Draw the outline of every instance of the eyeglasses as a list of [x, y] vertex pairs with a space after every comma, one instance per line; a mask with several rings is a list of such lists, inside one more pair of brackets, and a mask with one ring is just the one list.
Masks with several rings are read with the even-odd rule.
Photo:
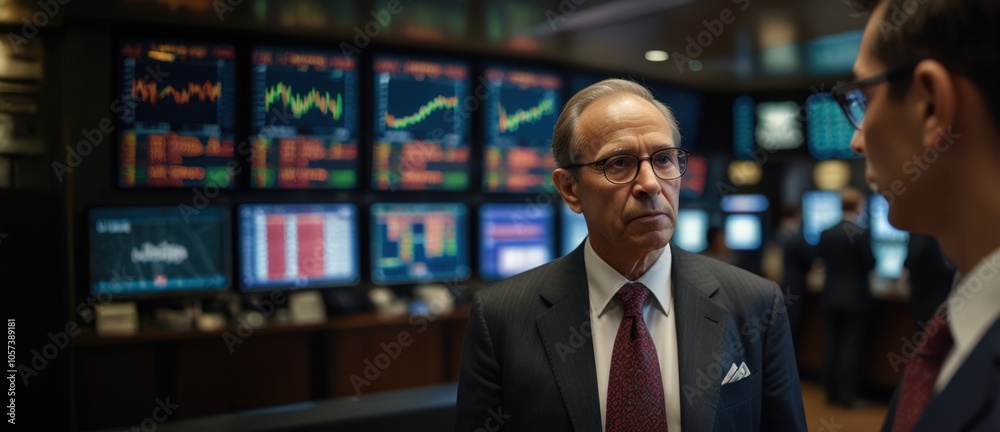
[[914, 70], [917, 64], [913, 64], [895, 68], [866, 78], [838, 85], [831, 90], [831, 95], [838, 102], [851, 124], [860, 131], [868, 100], [863, 91], [864, 88], [885, 82], [893, 82], [909, 76]]
[[655, 152], [648, 157], [644, 158], [628, 154], [618, 155], [613, 156], [593, 162], [570, 165], [566, 168], [576, 168], [591, 166], [602, 169], [604, 175], [608, 181], [614, 184], [623, 184], [630, 183], [636, 179], [640, 170], [642, 161], [649, 161], [655, 176], [663, 180], [670, 180], [680, 178], [686, 171], [689, 151], [679, 148], [666, 148]]

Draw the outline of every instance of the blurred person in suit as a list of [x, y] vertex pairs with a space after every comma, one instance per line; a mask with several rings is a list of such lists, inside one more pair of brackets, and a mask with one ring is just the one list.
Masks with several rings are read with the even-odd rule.
[[897, 228], [934, 237], [958, 271], [957, 282], [922, 334], [915, 335], [916, 354], [907, 354], [906, 370], [883, 425], [883, 431], [1000, 431], [1000, 276], [1000, 193], [1000, 79], [1000, 56], [995, 55], [1000, 42], [1000, 2], [993, 0], [858, 0], [862, 9], [870, 13], [854, 68], [856, 79], [832, 90], [856, 130], [851, 147], [866, 158], [866, 177], [889, 201], [889, 221]]
[[871, 250], [868, 232], [855, 223], [864, 205], [864, 197], [857, 189], [848, 188], [841, 191], [843, 216], [842, 221], [822, 233], [816, 251], [824, 266], [824, 283], [821, 301], [824, 317], [824, 356], [823, 379], [829, 401], [850, 407], [856, 403], [861, 379], [860, 363], [866, 339], [866, 334], [874, 301], [870, 293], [869, 274], [875, 263]]
[[793, 342], [797, 342], [801, 327], [802, 314], [807, 286], [807, 275], [813, 267], [815, 256], [815, 249], [805, 241], [802, 230], [802, 222], [801, 209], [797, 206], [789, 206], [783, 210], [780, 224], [775, 235], [774, 244], [779, 248], [781, 255], [781, 276], [779, 284], [783, 288], [787, 306], [790, 326], [793, 337]]
[[471, 431], [479, 428], [524, 431], [786, 431], [806, 431], [797, 370], [781, 292], [777, 285], [724, 263], [686, 252], [669, 244], [676, 224], [680, 178], [686, 168], [688, 152], [680, 148], [680, 134], [673, 114], [641, 85], [625, 80], [607, 80], [591, 85], [571, 98], [557, 120], [552, 145], [557, 165], [552, 178], [563, 200], [586, 220], [589, 236], [570, 254], [475, 293], [464, 343], [458, 391], [456, 431]]

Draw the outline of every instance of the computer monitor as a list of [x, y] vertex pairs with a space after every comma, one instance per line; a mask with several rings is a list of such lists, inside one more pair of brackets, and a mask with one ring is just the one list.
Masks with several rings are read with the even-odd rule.
[[753, 214], [732, 214], [727, 216], [725, 221], [726, 245], [733, 250], [756, 250], [761, 247], [762, 239], [762, 225], [760, 216]]
[[479, 218], [480, 243], [479, 270], [481, 277], [488, 280], [502, 279], [526, 271], [553, 260], [554, 250], [553, 226], [554, 220], [552, 206], [532, 204], [487, 204], [480, 207]]
[[249, 204], [238, 207], [239, 230], [240, 287], [245, 291], [276, 289], [320, 288], [357, 284], [360, 279], [356, 208], [354, 204], [341, 203], [337, 204]]
[[681, 180], [681, 188], [679, 194], [681, 198], [696, 200], [700, 198], [704, 193], [707, 181], [708, 167], [708, 163], [706, 158], [699, 156], [689, 156], [688, 161], [687, 169]]
[[551, 173], [555, 167], [555, 161], [551, 151], [551, 140], [555, 124], [562, 107], [563, 82], [559, 75], [551, 71], [493, 66], [486, 68], [484, 75], [487, 86], [483, 112], [485, 116], [484, 185], [484, 190], [488, 192], [535, 192], [552, 189]]
[[379, 55], [374, 58], [374, 96], [372, 182], [375, 190], [464, 190], [469, 187], [470, 127], [472, 113], [468, 107], [470, 95], [468, 82], [469, 66], [463, 61], [399, 56]]
[[193, 212], [183, 211], [177, 206], [162, 207], [134, 207], [94, 208], [89, 211], [90, 288], [92, 293], [128, 297], [175, 293], [188, 293], [226, 290], [230, 285], [229, 266], [230, 243], [228, 213], [224, 207], [210, 206]]
[[251, 86], [252, 134], [251, 185], [256, 188], [343, 189], [356, 187], [358, 183], [358, 59], [334, 52], [270, 47], [256, 47], [252, 54]]
[[677, 213], [677, 222], [672, 241], [677, 246], [687, 251], [695, 253], [699, 253], [706, 249], [707, 245], [707, 233], [709, 226], [709, 216], [706, 211], [699, 209], [680, 209]]
[[871, 237], [873, 242], [886, 242], [907, 243], [909, 238], [909, 233], [898, 229], [892, 226], [888, 218], [889, 204], [885, 197], [881, 194], [871, 194], [868, 201], [869, 225], [871, 232]]
[[235, 51], [232, 45], [141, 40], [122, 42], [118, 47], [121, 97], [111, 104], [111, 109], [119, 117], [118, 152], [118, 182], [121, 187], [191, 187], [212, 186], [226, 188], [232, 187], [238, 166], [234, 154], [234, 65]]
[[829, 94], [815, 94], [806, 99], [806, 125], [809, 153], [818, 160], [835, 159], [850, 159], [859, 157], [850, 147], [850, 143], [855, 131], [854, 127], [850, 124], [837, 102]]
[[903, 266], [908, 253], [908, 244], [904, 242], [872, 242], [872, 250], [876, 263], [875, 270], [878, 277], [886, 279], [899, 279], [901, 275]]
[[802, 212], [803, 234], [805, 241], [812, 246], [818, 245], [821, 233], [837, 224], [842, 218], [842, 211], [841, 194], [836, 191], [810, 191], [803, 194], [802, 203]]
[[561, 205], [561, 232], [562, 236], [561, 245], [561, 255], [566, 255], [574, 250], [585, 240], [588, 235], [588, 230], [585, 218], [582, 214], [574, 213], [564, 201]]
[[469, 253], [468, 248], [467, 208], [464, 204], [450, 203], [444, 204], [378, 203], [371, 206], [371, 228], [372, 278], [375, 284], [407, 284], [466, 279], [470, 273]]
[[802, 145], [804, 138], [802, 129], [801, 112], [799, 104], [794, 101], [768, 101], [758, 103], [755, 108], [756, 120], [754, 131], [754, 137], [758, 146], [764, 150], [771, 151], [796, 149]]
[[768, 210], [769, 205], [769, 201], [766, 196], [759, 194], [731, 194], [723, 197], [720, 201], [720, 207], [722, 211], [734, 213], [762, 213]]

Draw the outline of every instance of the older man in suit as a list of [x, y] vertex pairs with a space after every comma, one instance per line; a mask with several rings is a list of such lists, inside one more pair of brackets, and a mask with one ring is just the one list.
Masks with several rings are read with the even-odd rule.
[[457, 430], [573, 431], [798, 431], [806, 429], [796, 365], [781, 291], [775, 284], [718, 261], [687, 253], [670, 245], [676, 219], [680, 178], [686, 167], [688, 151], [680, 149], [679, 129], [670, 110], [637, 83], [608, 79], [584, 89], [570, 100], [557, 121], [552, 146], [558, 167], [552, 178], [565, 203], [586, 218], [589, 236], [576, 250], [564, 257], [475, 293], [465, 340], [458, 393]]
[[857, 130], [851, 143], [855, 151], [866, 156], [866, 177], [888, 198], [890, 223], [903, 230], [934, 236], [958, 269], [959, 281], [923, 332], [912, 339], [919, 347], [908, 360], [906, 371], [883, 427], [883, 431], [1000, 431], [1000, 262], [1000, 176], [997, 169], [1000, 163], [1000, 57], [995, 52], [1000, 43], [1000, 2], [993, 0], [864, 0], [866, 10], [872, 10], [853, 70], [858, 79], [834, 89], [834, 95]]

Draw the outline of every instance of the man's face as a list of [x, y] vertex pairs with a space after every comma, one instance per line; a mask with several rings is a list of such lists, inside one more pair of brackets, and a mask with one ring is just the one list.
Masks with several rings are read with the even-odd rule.
[[[625, 256], [648, 252], [665, 247], [672, 236], [675, 226], [680, 179], [662, 180], [655, 176], [650, 164], [643, 160], [636, 180], [626, 184], [613, 184], [606, 179], [601, 168], [589, 166], [578, 168], [578, 177], [569, 189], [567, 202], [574, 211], [584, 213], [592, 245], [598, 252], [619, 253]], [[578, 134], [582, 140], [577, 156], [577, 163], [591, 162], [622, 154], [629, 154], [641, 157], [648, 157], [657, 150], [677, 146], [672, 137], [672, 131], [663, 114], [652, 104], [634, 95], [604, 97], [594, 102], [584, 110], [579, 119]], [[571, 172], [560, 173], [568, 180]]]
[[[922, 213], [918, 207], [921, 197], [930, 192], [926, 190], [932, 179], [921, 179], [920, 183], [913, 180], [920, 167], [915, 161], [914, 156], [920, 157], [923, 150], [920, 118], [918, 106], [912, 101], [908, 90], [901, 99], [890, 98], [890, 84], [884, 82], [863, 88], [868, 103], [860, 130], [854, 134], [851, 145], [855, 152], [866, 156], [866, 177], [869, 183], [877, 185], [878, 191], [887, 197], [890, 204], [889, 218], [892, 224], [901, 229], [911, 229], [922, 224], [912, 219], [920, 218]], [[886, 71], [888, 67], [873, 54], [873, 45], [884, 37], [878, 26], [889, 7], [885, 0], [873, 12], [865, 29], [854, 71], [856, 78], [863, 79]]]

